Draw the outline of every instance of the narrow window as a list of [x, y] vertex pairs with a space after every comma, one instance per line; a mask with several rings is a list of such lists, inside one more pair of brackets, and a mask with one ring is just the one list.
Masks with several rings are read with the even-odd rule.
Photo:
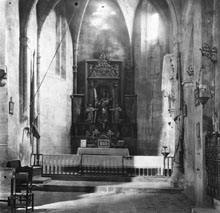
[[64, 79], [66, 78], [66, 38], [65, 34], [66, 28], [66, 24], [65, 20], [60, 13], [56, 13], [56, 48], [58, 48], [56, 55], [56, 63], [55, 74], [59, 76]]
[[155, 14], [150, 15], [147, 20], [147, 40], [149, 41], [156, 40], [158, 38], [159, 24], [159, 14], [157, 13], [153, 13]]

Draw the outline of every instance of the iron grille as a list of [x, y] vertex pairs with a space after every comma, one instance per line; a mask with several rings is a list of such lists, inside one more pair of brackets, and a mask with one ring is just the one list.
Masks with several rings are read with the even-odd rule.
[[205, 152], [206, 158], [207, 180], [207, 192], [210, 196], [219, 200], [220, 200], [220, 135], [216, 133], [217, 134], [210, 134], [206, 136], [206, 141], [205, 139], [206, 144], [206, 148]]

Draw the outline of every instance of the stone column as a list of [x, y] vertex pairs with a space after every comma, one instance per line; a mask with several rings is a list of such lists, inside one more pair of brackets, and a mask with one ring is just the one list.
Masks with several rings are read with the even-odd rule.
[[152, 104], [153, 94], [152, 87], [147, 71], [147, 65], [149, 61], [147, 49], [147, 45], [145, 41], [146, 37], [146, 30], [144, 35], [143, 31], [145, 31], [139, 26], [143, 26], [144, 17], [141, 16], [142, 6], [141, 2], [137, 9], [137, 16], [135, 17], [134, 24], [133, 46], [134, 52], [134, 66], [135, 72], [134, 70], [135, 76], [134, 80], [135, 88], [135, 94], [137, 94], [137, 133], [137, 144], [136, 149], [138, 154], [143, 155], [147, 153], [149, 149], [150, 143], [147, 144], [148, 141], [152, 141], [148, 133], [152, 131], [152, 124], [153, 120], [149, 118], [153, 115], [150, 111], [152, 108]]
[[20, 36], [20, 87], [21, 102], [20, 109], [20, 114], [21, 120], [25, 120], [23, 119], [27, 118], [27, 97], [28, 99], [27, 90], [28, 92], [27, 87], [27, 51], [28, 43], [27, 45], [28, 39], [26, 36], [22, 36], [21, 38]]
[[[217, 54], [217, 60], [218, 60], [215, 66], [215, 71], [214, 69], [215, 75], [215, 96], [215, 110], [218, 116], [218, 124], [220, 124], [220, 82], [220, 71], [219, 73], [220, 67], [220, 29], [219, 25], [220, 21], [220, 14], [219, 12], [215, 12], [214, 14], [213, 21], [213, 34], [214, 32], [213, 39], [213, 46], [217, 48], [218, 53]], [[214, 2], [214, 11], [220, 11], [220, 1], [216, 0]], [[220, 126], [218, 126], [218, 131], [220, 131]]]
[[[40, 78], [40, 61], [41, 57], [40, 52], [40, 33], [38, 33], [37, 44], [37, 81], [36, 79], [37, 88], [35, 92], [37, 92], [37, 95], [33, 98], [35, 98], [36, 108], [37, 108], [36, 110], [36, 114], [38, 115], [40, 115], [40, 92], [38, 91], [38, 87], [39, 89], [41, 83]], [[38, 139], [36, 139], [36, 146], [34, 147], [33, 145], [33, 152], [33, 153], [38, 154], [40, 154], [40, 138]], [[40, 135], [40, 116], [38, 116], [37, 123], [38, 127], [38, 131]], [[37, 156], [37, 160], [39, 163], [39, 156]], [[34, 144], [34, 138], [31, 140], [33, 140], [33, 144]], [[35, 148], [35, 151], [34, 149]]]
[[[8, 89], [7, 88], [8, 86], [6, 81], [6, 85], [0, 87], [0, 134], [0, 166], [4, 165], [5, 161], [7, 157], [7, 153], [8, 135], [8, 94]], [[4, 0], [0, 1], [0, 8], [2, 8], [0, 14], [0, 21], [1, 19], [0, 26], [0, 40], [1, 44], [0, 53], [0, 64], [1, 68], [5, 67], [5, 20], [5, 6], [6, 2], [7, 1]]]
[[77, 94], [78, 90], [77, 92], [77, 67], [78, 69], [77, 61], [78, 47], [78, 43], [74, 43], [73, 46], [73, 94]]
[[[204, 139], [202, 135], [203, 129], [203, 108], [201, 104], [197, 106], [193, 105], [195, 106], [193, 117], [194, 117], [194, 126], [195, 130], [194, 139], [192, 142], [195, 142], [194, 161], [195, 163], [194, 170], [195, 180], [194, 179], [195, 191], [195, 195], [196, 203], [199, 207], [200, 206], [204, 204], [205, 185], [204, 170]], [[200, 71], [202, 63], [202, 58], [201, 53], [199, 50], [202, 46], [203, 39], [202, 34], [203, 33], [202, 28], [202, 4], [200, 0], [194, 0], [193, 3], [194, 18], [193, 20], [194, 26], [193, 33], [194, 33], [193, 37], [194, 49], [193, 48], [194, 64], [195, 73], [194, 80], [195, 78], [194, 86], [196, 86], [196, 82], [198, 78], [199, 84], [203, 83], [201, 82], [200, 78], [199, 80]]]

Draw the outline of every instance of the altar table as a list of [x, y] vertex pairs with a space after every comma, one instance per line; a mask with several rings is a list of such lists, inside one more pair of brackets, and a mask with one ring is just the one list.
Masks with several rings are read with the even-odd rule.
[[128, 148], [93, 148], [79, 147], [77, 151], [77, 154], [80, 155], [106, 155], [117, 156], [121, 156], [125, 157], [129, 156], [129, 152]]

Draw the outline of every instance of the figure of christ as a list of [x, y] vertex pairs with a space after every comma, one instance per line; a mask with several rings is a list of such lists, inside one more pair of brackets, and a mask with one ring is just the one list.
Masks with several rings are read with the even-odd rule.
[[96, 110], [94, 112], [94, 121], [93, 119], [94, 123], [96, 123], [98, 122], [98, 112], [100, 108], [101, 104], [99, 100], [97, 99], [99, 98], [95, 98], [95, 102], [94, 105]]
[[111, 96], [110, 98], [109, 96], [108, 92], [106, 96], [106, 93], [104, 97], [102, 97], [101, 102], [101, 122], [103, 125], [103, 129], [105, 129], [105, 125], [108, 121], [109, 123], [109, 110], [110, 104], [112, 100]]

